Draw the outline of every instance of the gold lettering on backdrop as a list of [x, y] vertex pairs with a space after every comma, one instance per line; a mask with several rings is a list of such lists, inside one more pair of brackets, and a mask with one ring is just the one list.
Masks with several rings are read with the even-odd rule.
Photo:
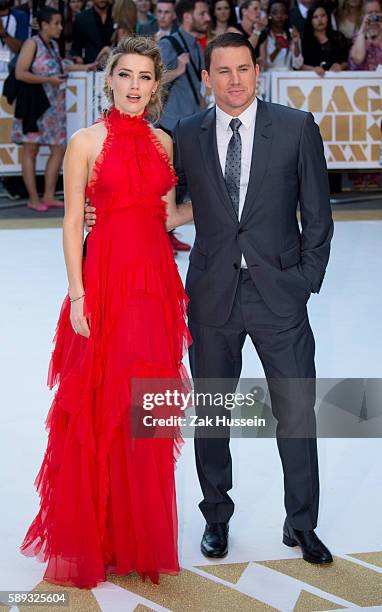
[[[2, 111], [6, 114], [11, 115], [13, 115], [13, 105], [8, 104], [8, 103], [5, 97], [4, 96], [0, 96], [0, 107]], [[3, 85], [3, 81], [0, 81], [1, 86]]]
[[370, 147], [366, 144], [352, 144], [351, 143], [350, 148], [352, 155], [352, 156], [349, 161], [367, 161], [368, 157], [367, 153]]
[[292, 108], [301, 109], [305, 106], [305, 102], [307, 101], [307, 106], [309, 110], [313, 113], [318, 112], [316, 113], [322, 112], [323, 107], [322, 92], [322, 86], [317, 86], [312, 89], [307, 96], [305, 94], [300, 87], [296, 86], [290, 86], [287, 91], [288, 99], [288, 105], [294, 107]]
[[350, 115], [335, 115], [335, 137], [336, 141], [350, 141]]
[[326, 108], [323, 112], [353, 112], [353, 107], [347, 95], [343, 86], [335, 86], [333, 90], [332, 95]]
[[73, 86], [68, 86], [68, 91], [73, 95], [75, 99], [73, 103], [72, 104], [67, 106], [67, 113], [77, 113], [77, 99], [78, 89], [76, 85], [71, 85]]
[[13, 150], [8, 147], [0, 147], [0, 163], [3, 165], [10, 165], [14, 164], [14, 161], [11, 155], [12, 151]]
[[[382, 110], [382, 105], [381, 90], [380, 86], [363, 86], [357, 89], [354, 95], [354, 102], [358, 109], [364, 112], [373, 112]], [[376, 96], [369, 96], [369, 92], [374, 92]]]
[[8, 144], [12, 141], [11, 140], [12, 120], [13, 119], [8, 117], [6, 118], [1, 118], [0, 121], [0, 144]]
[[366, 115], [352, 115], [352, 126], [353, 140], [359, 141], [363, 141], [367, 139], [367, 131], [366, 133], [367, 124], [366, 119], [367, 119]]
[[332, 144], [328, 144], [329, 159], [327, 160], [330, 161], [344, 162], [347, 160], [346, 159], [343, 148], [341, 145]]
[[322, 137], [324, 141], [329, 141], [333, 140], [332, 123], [332, 117], [329, 115], [325, 115], [319, 123], [319, 127], [321, 134]]
[[[324, 142], [328, 162], [334, 163], [352, 163], [356, 168], [358, 163], [366, 164], [370, 162], [374, 164], [378, 163], [380, 154], [382, 102], [382, 87], [377, 83], [366, 84], [355, 77], [349, 79], [342, 85], [327, 79], [318, 85], [307, 79], [301, 87], [294, 83], [286, 87], [286, 98], [289, 105], [295, 108], [312, 112], [319, 127]], [[284, 101], [281, 95], [280, 103]]]

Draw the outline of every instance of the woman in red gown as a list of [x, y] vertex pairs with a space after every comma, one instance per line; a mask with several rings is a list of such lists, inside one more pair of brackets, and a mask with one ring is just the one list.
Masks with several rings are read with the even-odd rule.
[[[49, 433], [48, 445], [36, 482], [40, 497], [40, 510], [30, 527], [21, 546], [22, 553], [49, 562], [43, 578], [52, 583], [90, 588], [105, 580], [107, 573], [125, 575], [135, 571], [157, 583], [161, 573], [175, 575], [179, 572], [177, 549], [177, 518], [174, 473], [174, 462], [179, 452], [181, 437], [134, 438], [131, 429], [131, 382], [133, 378], [180, 379], [186, 377], [181, 359], [191, 340], [185, 321], [187, 299], [174, 260], [166, 231], [193, 219], [191, 203], [177, 207], [175, 203], [175, 175], [172, 165], [172, 141], [166, 134], [149, 126], [146, 113], [155, 114], [160, 105], [159, 91], [162, 68], [159, 49], [151, 39], [137, 37], [124, 40], [110, 58], [105, 77], [105, 89], [112, 106], [97, 124], [79, 131], [71, 139], [64, 162], [65, 199], [64, 248], [69, 284], [58, 322], [48, 380], [50, 386], [59, 385], [46, 422]], [[86, 258], [82, 257], [84, 202], [87, 194], [97, 210], [97, 224], [88, 237]]]

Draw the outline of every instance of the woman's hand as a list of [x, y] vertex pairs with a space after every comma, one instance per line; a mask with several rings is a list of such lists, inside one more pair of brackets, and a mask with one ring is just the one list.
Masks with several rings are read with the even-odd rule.
[[301, 40], [301, 36], [299, 30], [294, 26], [290, 28], [290, 30], [291, 40], [296, 43], [300, 41]]
[[97, 61], [95, 61], [95, 62], [87, 64], [86, 63], [83, 67], [85, 71], [93, 71], [97, 70], [97, 69], [99, 65]]
[[317, 66], [313, 68], [313, 69], [316, 74], [321, 77], [321, 78], [325, 76], [325, 71], [323, 67], [321, 66]]
[[86, 318], [83, 313], [84, 301], [84, 297], [79, 298], [81, 299], [77, 299], [71, 303], [70, 314], [70, 319], [72, 327], [75, 333], [85, 337], [89, 338], [90, 334], [90, 330], [88, 322]]
[[65, 82], [66, 78], [64, 75], [60, 74], [56, 75], [55, 75], [47, 77], [47, 81], [46, 82], [54, 86], [59, 86], [63, 83]]
[[342, 65], [338, 63], [335, 63], [331, 66], [330, 71], [338, 72], [343, 70]]

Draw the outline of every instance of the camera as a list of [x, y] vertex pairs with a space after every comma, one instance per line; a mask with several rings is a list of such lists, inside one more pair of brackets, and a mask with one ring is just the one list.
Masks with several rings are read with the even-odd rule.
[[382, 15], [374, 14], [373, 14], [369, 16], [368, 19], [369, 24], [372, 24], [382, 22]]

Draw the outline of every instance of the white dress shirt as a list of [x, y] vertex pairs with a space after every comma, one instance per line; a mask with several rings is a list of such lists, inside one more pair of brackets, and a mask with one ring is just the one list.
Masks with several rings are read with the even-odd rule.
[[[249, 181], [256, 119], [257, 105], [257, 97], [251, 105], [241, 114], [237, 117], [242, 123], [239, 129], [242, 144], [241, 159], [241, 173], [240, 184], [239, 207], [239, 221], [242, 214]], [[224, 178], [226, 160], [228, 145], [233, 133], [229, 125], [233, 117], [226, 113], [216, 105], [216, 128], [217, 144], [219, 159]], [[246, 268], [247, 266], [243, 255], [242, 254], [241, 267]]]
[[307, 17], [308, 11], [309, 10], [308, 7], [307, 7], [300, 2], [298, 2], [298, 7], [301, 14], [304, 19], [308, 18]]

